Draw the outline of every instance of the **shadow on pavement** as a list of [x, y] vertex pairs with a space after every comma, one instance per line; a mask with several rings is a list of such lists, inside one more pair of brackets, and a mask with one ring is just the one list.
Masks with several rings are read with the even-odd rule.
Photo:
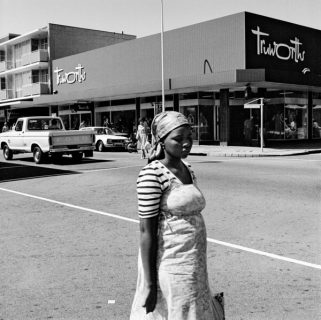
[[30, 166], [23, 164], [12, 163], [4, 162], [0, 162], [0, 183], [5, 182], [24, 179], [30, 179], [43, 177], [48, 176], [60, 175], [73, 174], [80, 174], [74, 171], [57, 169], [49, 168], [38, 166]]
[[[72, 157], [65, 156], [60, 159], [55, 161], [50, 158], [46, 161], [45, 160], [44, 164], [63, 165], [67, 166], [70, 165], [80, 165], [86, 163], [95, 163], [110, 162], [114, 162], [114, 160], [108, 160], [102, 159], [104, 160], [88, 158], [84, 158], [79, 162], [75, 162], [72, 158]], [[33, 163], [34, 163], [34, 161], [32, 157], [25, 157], [27, 158], [23, 158], [19, 159], [20, 162]], [[42, 164], [38, 165], [40, 167], [41, 165]]]

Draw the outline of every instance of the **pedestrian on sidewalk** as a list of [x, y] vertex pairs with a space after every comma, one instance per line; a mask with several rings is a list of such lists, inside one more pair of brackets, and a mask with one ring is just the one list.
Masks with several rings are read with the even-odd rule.
[[145, 121], [144, 119], [140, 119], [139, 122], [139, 124], [137, 130], [136, 138], [139, 144], [139, 145], [141, 152], [141, 158], [144, 159], [146, 158], [147, 154], [145, 147], [146, 145], [147, 139], [147, 135], [144, 123]]
[[137, 180], [138, 210], [140, 221], [140, 245], [138, 257], [138, 275], [136, 291], [132, 307], [130, 319], [135, 320], [149, 319], [154, 320], [219, 320], [224, 319], [224, 310], [219, 301], [213, 298], [209, 286], [207, 267], [206, 249], [207, 245], [205, 224], [201, 212], [205, 206], [205, 199], [197, 184], [195, 175], [189, 163], [184, 160], [190, 152], [193, 143], [192, 130], [187, 118], [183, 114], [173, 111], [168, 111], [156, 115], [152, 124], [153, 144], [150, 156], [152, 161], [142, 169]]

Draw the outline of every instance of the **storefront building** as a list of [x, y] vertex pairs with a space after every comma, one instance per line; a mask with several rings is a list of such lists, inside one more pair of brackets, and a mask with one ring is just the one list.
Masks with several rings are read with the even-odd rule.
[[[185, 114], [193, 127], [193, 136], [195, 143], [204, 144], [243, 145], [258, 145], [260, 130], [260, 110], [255, 107], [263, 97], [263, 131], [266, 144], [270, 144], [287, 141], [318, 141], [321, 137], [321, 31], [246, 12], [236, 14], [166, 32], [164, 33], [165, 110], [178, 110]], [[46, 110], [50, 114], [56, 114], [62, 117], [67, 129], [77, 129], [83, 120], [88, 125], [102, 125], [107, 122], [129, 133], [133, 131], [139, 118], [144, 117], [149, 123], [156, 113], [161, 110], [161, 63], [160, 34], [123, 42], [63, 57], [52, 61], [52, 67], [50, 75], [52, 86], [51, 94], [37, 97], [29, 105], [9, 106], [9, 110], [26, 110], [32, 106], [36, 110]], [[244, 104], [254, 101], [251, 108], [245, 108]]]

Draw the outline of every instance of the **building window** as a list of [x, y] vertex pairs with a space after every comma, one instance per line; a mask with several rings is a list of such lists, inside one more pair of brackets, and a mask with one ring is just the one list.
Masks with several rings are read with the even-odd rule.
[[5, 90], [6, 88], [6, 83], [5, 78], [1, 78], [0, 87], [1, 90]]
[[5, 60], [5, 51], [0, 51], [0, 62], [6, 61]]
[[40, 39], [39, 42], [39, 49], [47, 50], [48, 48], [48, 38], [43, 38], [45, 39]]
[[48, 71], [46, 69], [42, 69], [40, 70], [32, 70], [32, 83], [47, 83], [48, 81]]

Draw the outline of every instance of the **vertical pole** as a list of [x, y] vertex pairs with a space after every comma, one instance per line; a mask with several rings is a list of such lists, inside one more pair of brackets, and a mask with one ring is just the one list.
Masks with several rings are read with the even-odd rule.
[[162, 112], [166, 111], [165, 110], [165, 101], [164, 84], [164, 46], [163, 35], [164, 31], [163, 24], [163, 0], [161, 0], [161, 64], [162, 82]]
[[261, 152], [263, 152], [263, 142], [264, 144], [263, 137], [263, 130], [264, 132], [263, 123], [263, 98], [260, 98], [260, 103], [261, 107], [260, 105], [261, 113], [261, 137], [260, 135], [261, 141]]

